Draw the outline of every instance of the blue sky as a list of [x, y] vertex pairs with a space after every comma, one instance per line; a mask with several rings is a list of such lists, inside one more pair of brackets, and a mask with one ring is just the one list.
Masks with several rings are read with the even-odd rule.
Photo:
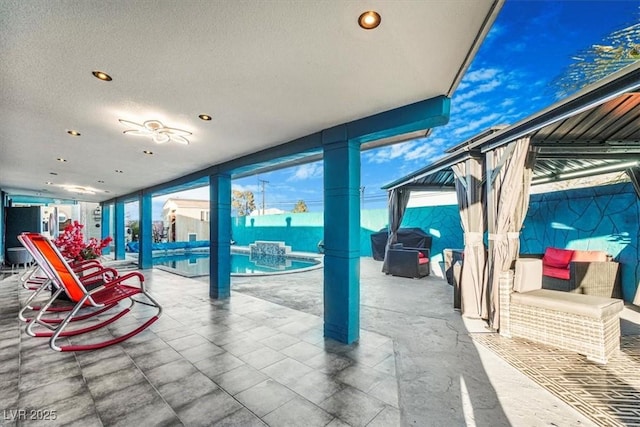
[[[595, 44], [601, 43], [611, 32], [636, 23], [640, 18], [640, 0], [562, 1], [529, 1], [507, 0], [493, 26], [452, 98], [451, 117], [449, 124], [438, 128], [427, 138], [362, 152], [361, 184], [364, 188], [364, 209], [386, 208], [386, 192], [379, 187], [429, 164], [441, 157], [446, 149], [494, 125], [511, 124], [556, 102], [560, 97], [553, 81], [564, 73], [569, 65], [575, 61], [574, 56]], [[232, 181], [234, 189], [252, 191], [258, 204], [263, 200], [259, 179], [270, 181], [265, 188], [266, 206], [291, 211], [298, 199], [304, 200], [310, 211], [322, 211], [323, 179], [322, 161]], [[180, 197], [206, 198], [207, 191], [195, 190]], [[154, 218], [160, 218], [156, 206], [162, 206], [159, 199], [154, 205]]]

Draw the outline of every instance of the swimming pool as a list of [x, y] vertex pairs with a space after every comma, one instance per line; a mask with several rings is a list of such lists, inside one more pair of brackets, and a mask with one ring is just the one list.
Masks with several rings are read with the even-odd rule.
[[[288, 256], [273, 262], [265, 263], [251, 260], [248, 253], [233, 252], [231, 255], [231, 276], [282, 274], [299, 271], [304, 271], [321, 267], [321, 261], [315, 258], [295, 257]], [[154, 256], [153, 261], [154, 266], [180, 275], [190, 277], [209, 276], [209, 252], [195, 252], [171, 254]]]

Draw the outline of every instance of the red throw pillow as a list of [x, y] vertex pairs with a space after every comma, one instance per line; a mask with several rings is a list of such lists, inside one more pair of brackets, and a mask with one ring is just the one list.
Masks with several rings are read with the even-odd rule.
[[573, 250], [562, 249], [550, 247], [547, 247], [543, 259], [543, 265], [559, 268], [568, 268], [570, 262], [574, 254]]
[[425, 257], [424, 253], [420, 252], [418, 252], [418, 256], [419, 260], [421, 258], [425, 258]]

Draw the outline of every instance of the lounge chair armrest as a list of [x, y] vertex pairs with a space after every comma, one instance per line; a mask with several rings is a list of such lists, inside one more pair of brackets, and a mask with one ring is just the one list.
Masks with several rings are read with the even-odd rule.
[[102, 264], [96, 259], [87, 259], [85, 260], [75, 261], [71, 263], [70, 264], [73, 270], [87, 266], [102, 266]]
[[104, 283], [103, 285], [96, 288], [90, 291], [89, 290], [89, 294], [93, 294], [100, 291], [114, 286], [134, 277], [138, 278], [140, 286], [144, 289], [144, 277], [141, 273], [133, 271], [129, 273], [122, 276], [115, 277], [114, 279]]
[[114, 269], [109, 267], [103, 267], [95, 271], [88, 273], [83, 273], [83, 275], [78, 277], [82, 283], [96, 281], [92, 279], [95, 279], [107, 281], [111, 281], [118, 276], [118, 272]]
[[400, 249], [410, 251], [415, 251], [423, 253], [425, 256], [425, 257], [429, 258], [430, 256], [430, 249], [428, 248], [423, 248], [407, 247], [403, 247]]

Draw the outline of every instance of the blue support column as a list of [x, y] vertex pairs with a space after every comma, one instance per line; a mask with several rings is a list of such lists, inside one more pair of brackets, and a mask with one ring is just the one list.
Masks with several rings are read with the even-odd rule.
[[211, 298], [221, 299], [230, 297], [230, 284], [231, 262], [230, 248], [231, 236], [231, 179], [229, 174], [218, 174], [210, 176], [210, 290], [209, 294]]
[[359, 325], [360, 285], [359, 280], [360, 240], [360, 144], [356, 141], [348, 141], [346, 127], [340, 126], [323, 131], [324, 176], [324, 336], [348, 344], [359, 340]]
[[[101, 238], [104, 239], [110, 236], [111, 230], [110, 231], [111, 219], [111, 205], [101, 204]], [[107, 255], [111, 253], [111, 244], [104, 248], [102, 252], [103, 254]]]
[[153, 241], [152, 232], [152, 195], [144, 190], [139, 197], [139, 251], [138, 264], [140, 269], [148, 269], [153, 267], [152, 256], [152, 245]]
[[115, 204], [114, 237], [115, 243], [115, 260], [121, 260], [125, 259], [125, 207], [124, 202], [120, 201], [116, 201]]
[[5, 243], [4, 216], [5, 201], [6, 199], [4, 191], [0, 191], [0, 265], [4, 264], [5, 250]]

